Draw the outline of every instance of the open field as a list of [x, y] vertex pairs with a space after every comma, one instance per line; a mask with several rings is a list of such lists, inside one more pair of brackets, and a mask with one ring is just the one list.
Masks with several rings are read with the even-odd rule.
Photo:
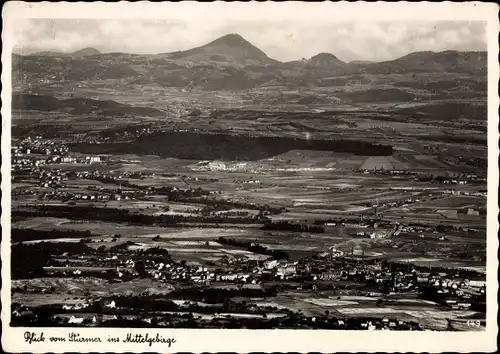
[[[94, 278], [80, 278], [76, 279], [56, 278], [51, 277], [26, 280], [17, 280], [12, 282], [13, 294], [13, 302], [20, 302], [30, 304], [42, 304], [59, 303], [70, 304], [83, 301], [90, 296], [97, 297], [119, 295], [137, 295], [145, 293], [152, 294], [166, 294], [174, 290], [171, 285], [148, 279], [135, 280], [131, 282], [123, 283], [110, 283], [102, 279]], [[48, 293], [38, 293], [46, 290]]]
[[[238, 253], [252, 256], [251, 252], [240, 250], [226, 250], [226, 245], [217, 247], [215, 241], [220, 237], [257, 242], [268, 248], [284, 250], [294, 257], [322, 252], [333, 246], [347, 253], [354, 249], [356, 255], [360, 255], [362, 249], [366, 257], [380, 257], [402, 262], [409, 262], [421, 265], [433, 264], [441, 266], [452, 265], [456, 267], [472, 267], [476, 269], [484, 269], [480, 262], [464, 259], [453, 258], [455, 253], [463, 249], [468, 244], [469, 252], [484, 249], [486, 238], [477, 234], [457, 233], [446, 236], [448, 240], [438, 241], [443, 234], [403, 234], [386, 239], [355, 238], [354, 234], [359, 231], [367, 233], [378, 232], [377, 229], [362, 228], [358, 229], [327, 227], [324, 233], [311, 235], [307, 233], [294, 233], [260, 230], [258, 226], [249, 228], [240, 228], [236, 226], [213, 228], [146, 227], [115, 223], [93, 222], [52, 218], [32, 218], [14, 223], [14, 228], [30, 228], [42, 230], [90, 230], [94, 235], [90, 246], [95, 248], [103, 246], [107, 248], [126, 242], [133, 242], [138, 245], [130, 247], [131, 250], [161, 247], [168, 249], [170, 253], [191, 261], [203, 262], [210, 261], [228, 253], [234, 255]], [[433, 251], [422, 258], [420, 249], [434, 247]], [[50, 239], [51, 242], [71, 241], [78, 243], [79, 239]], [[117, 240], [110, 239], [117, 234], [122, 236]], [[33, 239], [30, 243], [38, 242]], [[153, 239], [159, 236], [158, 241]]]

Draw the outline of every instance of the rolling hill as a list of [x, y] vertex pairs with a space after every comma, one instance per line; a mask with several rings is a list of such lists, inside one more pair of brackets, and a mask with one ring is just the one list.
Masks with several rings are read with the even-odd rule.
[[486, 74], [487, 66], [487, 52], [461, 52], [455, 51], [429, 52], [415, 52], [394, 60], [370, 64], [362, 65], [361, 68], [367, 72], [380, 74], [403, 73], [412, 72], [416, 73], [425, 72], [443, 72]]
[[35, 52], [31, 54], [28, 55], [31, 56], [35, 56], [39, 57], [40, 56], [61, 57], [67, 57], [78, 58], [93, 55], [97, 55], [102, 53], [100, 51], [96, 49], [91, 47], [87, 47], [70, 53], [55, 51], [49, 51]]
[[310, 59], [305, 62], [306, 67], [314, 69], [334, 71], [345, 71], [349, 65], [339, 59], [334, 55], [330, 53], [320, 53], [310, 58]]
[[[480, 88], [486, 80], [486, 53], [449, 51], [439, 52], [415, 52], [393, 60], [382, 62], [368, 62], [358, 61], [347, 63], [330, 53], [320, 53], [308, 59], [283, 63], [269, 57], [261, 50], [237, 34], [228, 34], [202, 46], [183, 51], [150, 55], [119, 53], [101, 53], [93, 48], [85, 48], [70, 54], [50, 52], [42, 52], [31, 55], [13, 55], [13, 81], [16, 87], [37, 87], [52, 82], [68, 82], [114, 80], [121, 80], [119, 85], [137, 84], [209, 91], [230, 90], [248, 90], [268, 86], [301, 87], [344, 87], [363, 84], [370, 90], [379, 89], [375, 86], [379, 80], [385, 85], [382, 89], [386, 91], [383, 101], [387, 101], [392, 93], [397, 93], [398, 99], [411, 100], [416, 95], [433, 95], [437, 88], [451, 91], [442, 96], [473, 97], [476, 86]], [[462, 88], [462, 82], [471, 82], [465, 94], [456, 93]], [[373, 101], [377, 96], [369, 93], [360, 101]], [[355, 100], [354, 93], [345, 93], [345, 97], [350, 101]]]
[[69, 54], [72, 57], [76, 58], [88, 56], [93, 55], [97, 55], [102, 53], [95, 48], [87, 47]]
[[98, 114], [104, 116], [137, 116], [152, 117], [165, 115], [162, 111], [154, 108], [126, 105], [110, 100], [99, 100], [84, 98], [73, 98], [61, 100], [49, 95], [38, 95], [14, 93], [12, 97], [12, 109], [30, 110], [37, 111], [44, 111], [48, 112], [55, 111], [65, 112], [73, 114]]

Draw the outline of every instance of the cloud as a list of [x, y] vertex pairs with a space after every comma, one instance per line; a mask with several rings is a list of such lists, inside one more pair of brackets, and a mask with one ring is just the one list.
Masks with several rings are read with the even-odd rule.
[[286, 61], [309, 57], [321, 52], [333, 53], [343, 60], [373, 60], [378, 61], [394, 59], [414, 51], [471, 50], [486, 50], [486, 33], [485, 22], [448, 21], [432, 22], [393, 21], [389, 22], [340, 22], [328, 23], [324, 22], [253, 20], [202, 21], [198, 19], [190, 21], [180, 20], [137, 20], [131, 19], [109, 20], [64, 20], [30, 19], [21, 21], [16, 26], [14, 36], [15, 46], [31, 50], [51, 50], [72, 51], [91, 46], [106, 52], [158, 53], [183, 50], [202, 45], [227, 33], [238, 33], [272, 57], [279, 60]]

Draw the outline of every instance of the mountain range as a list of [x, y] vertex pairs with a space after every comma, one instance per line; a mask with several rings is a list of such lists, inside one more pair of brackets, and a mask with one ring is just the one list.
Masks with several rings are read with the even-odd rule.
[[119, 53], [102, 53], [93, 48], [86, 48], [72, 53], [40, 52], [29, 55], [13, 54], [13, 80], [33, 84], [49, 81], [86, 81], [112, 79], [123, 79], [135, 84], [155, 84], [166, 87], [199, 88], [206, 90], [222, 90], [249, 89], [264, 86], [308, 86], [329, 85], [325, 78], [332, 78], [374, 75], [410, 75], [430, 73], [440, 74], [463, 75], [485, 78], [487, 71], [487, 52], [462, 52], [454, 51], [432, 52], [414, 52], [397, 59], [381, 62], [370, 62], [360, 61], [344, 62], [331, 53], [320, 53], [308, 59], [288, 62], [280, 62], [269, 57], [261, 50], [237, 34], [228, 34], [202, 46], [183, 51], [150, 55]]

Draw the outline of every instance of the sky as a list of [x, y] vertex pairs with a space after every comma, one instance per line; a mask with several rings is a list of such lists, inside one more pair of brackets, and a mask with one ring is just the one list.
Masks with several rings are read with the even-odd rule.
[[69, 52], [92, 46], [102, 52], [123, 52], [141, 54], [154, 54], [188, 49], [205, 44], [228, 33], [237, 33], [266, 53], [269, 57], [282, 61], [288, 61], [308, 58], [322, 52], [332, 53], [344, 61], [358, 60], [381, 61], [394, 59], [416, 51], [468, 50], [473, 51], [486, 50], [486, 29], [485, 22], [447, 21], [433, 21], [369, 22], [365, 21], [347, 22], [331, 22], [263, 20], [250, 20], [202, 21], [198, 19], [188, 20], [152, 20], [122, 19], [112, 20], [96, 19], [90, 20], [68, 19], [23, 19], [16, 23], [13, 40], [17, 52], [29, 53], [49, 50]]

